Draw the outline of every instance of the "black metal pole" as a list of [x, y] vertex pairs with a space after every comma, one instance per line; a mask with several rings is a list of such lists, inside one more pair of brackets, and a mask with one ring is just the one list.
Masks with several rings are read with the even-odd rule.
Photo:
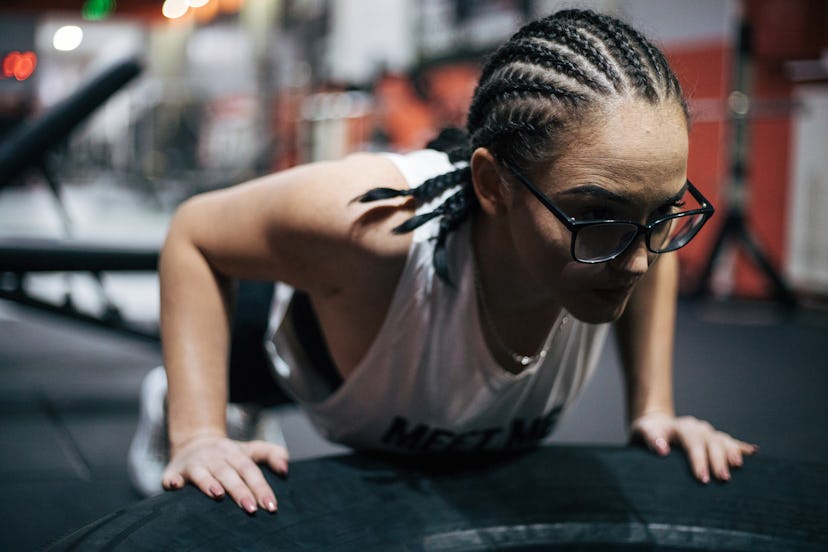
[[696, 293], [699, 297], [709, 291], [709, 284], [717, 263], [729, 242], [742, 246], [751, 259], [773, 286], [776, 299], [788, 306], [793, 306], [797, 303], [794, 295], [784, 280], [774, 267], [750, 231], [745, 216], [745, 207], [748, 195], [749, 127], [751, 108], [751, 87], [753, 72], [752, 31], [747, 19], [743, 12], [740, 17], [733, 63], [733, 90], [728, 99], [731, 140], [730, 178], [725, 189], [727, 201], [727, 211], [709, 259], [700, 277]]

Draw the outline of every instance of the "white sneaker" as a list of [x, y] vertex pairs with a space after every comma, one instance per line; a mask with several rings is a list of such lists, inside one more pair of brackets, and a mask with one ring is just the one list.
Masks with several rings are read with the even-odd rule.
[[[128, 451], [127, 466], [129, 477], [134, 488], [144, 497], [154, 496], [163, 492], [162, 479], [164, 470], [169, 460], [169, 444], [167, 436], [166, 403], [167, 383], [165, 369], [161, 366], [153, 369], [145, 377], [141, 385], [139, 418], [136, 431]], [[243, 406], [236, 404], [227, 404], [227, 427], [228, 435], [231, 439], [243, 441], [259, 439], [286, 446], [279, 422], [271, 416], [260, 417], [258, 409]], [[261, 418], [266, 418], [266, 423], [259, 423]]]

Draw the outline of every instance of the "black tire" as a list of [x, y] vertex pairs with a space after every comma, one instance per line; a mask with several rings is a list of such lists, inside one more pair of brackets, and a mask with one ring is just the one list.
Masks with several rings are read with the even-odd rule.
[[828, 549], [828, 464], [783, 461], [760, 456], [749, 458], [729, 483], [698, 484], [691, 476], [683, 454], [676, 452], [662, 459], [640, 448], [588, 447], [547, 447], [522, 455], [479, 458], [459, 457], [401, 458], [361, 455], [342, 456], [293, 463], [288, 481], [267, 475], [277, 494], [280, 513], [246, 515], [230, 500], [215, 502], [192, 487], [155, 497], [114, 513], [60, 540], [52, 550], [450, 550], [704, 550], [787, 551]]

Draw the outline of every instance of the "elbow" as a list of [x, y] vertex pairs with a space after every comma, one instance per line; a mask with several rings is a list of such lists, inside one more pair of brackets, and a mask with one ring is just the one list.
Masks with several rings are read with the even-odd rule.
[[195, 227], [194, 223], [197, 219], [198, 204], [195, 198], [190, 198], [184, 202], [177, 208], [170, 221], [160, 253], [159, 262], [159, 268], [162, 272], [165, 266], [172, 264], [177, 260], [188, 257], [187, 252], [197, 251], [195, 240]]

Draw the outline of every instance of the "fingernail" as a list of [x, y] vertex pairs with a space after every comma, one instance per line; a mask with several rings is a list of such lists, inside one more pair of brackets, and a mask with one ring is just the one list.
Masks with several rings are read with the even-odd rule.
[[272, 513], [276, 511], [277, 509], [275, 502], [273, 499], [268, 499], [266, 502], [265, 506], [268, 511]]
[[660, 454], [665, 455], [669, 452], [669, 447], [666, 439], [660, 437], [655, 440], [655, 446], [657, 450]]
[[701, 482], [705, 484], [708, 484], [710, 480], [709, 474], [707, 473], [703, 473], [700, 478]]
[[209, 490], [211, 494], [214, 498], [220, 498], [224, 496], [224, 492], [222, 488], [216, 485], [211, 485], [213, 486], [210, 486]]
[[257, 508], [253, 500], [252, 499], [246, 498], [247, 499], [242, 499], [241, 504], [242, 508], [251, 514], [256, 512]]

